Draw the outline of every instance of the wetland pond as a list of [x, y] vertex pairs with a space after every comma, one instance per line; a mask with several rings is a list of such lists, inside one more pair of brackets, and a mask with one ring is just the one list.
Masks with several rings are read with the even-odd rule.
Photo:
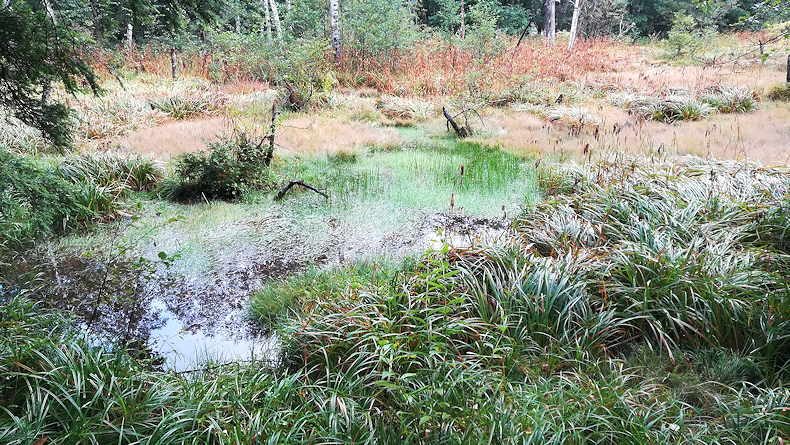
[[479, 237], [496, 236], [507, 231], [513, 216], [539, 199], [532, 161], [478, 145], [445, 142], [417, 149], [356, 156], [352, 161], [315, 157], [300, 160], [292, 173], [329, 192], [330, 199], [304, 190], [293, 190], [284, 201], [273, 201], [271, 195], [263, 192], [239, 202], [207, 202], [187, 205], [147, 199], [140, 201], [135, 217], [98, 227], [86, 233], [39, 244], [28, 261], [43, 273], [41, 300], [75, 314], [87, 329], [115, 344], [121, 344], [166, 369], [182, 372], [211, 363], [252, 360], [277, 362], [279, 347], [278, 337], [254, 321], [247, 304], [252, 295], [272, 280], [280, 280], [312, 268], [327, 268], [362, 261], [385, 261], [423, 254], [428, 249], [439, 250], [445, 243], [458, 248]]
[[43, 273], [45, 303], [75, 314], [84, 328], [113, 344], [125, 345], [130, 352], [151, 361], [153, 365], [176, 372], [185, 372], [213, 363], [241, 361], [261, 361], [277, 364], [280, 343], [275, 333], [263, 328], [250, 319], [248, 301], [251, 295], [270, 281], [284, 278], [312, 267], [331, 267], [343, 262], [367, 259], [362, 255], [414, 255], [426, 249], [438, 249], [445, 243], [458, 247], [468, 244], [475, 238], [498, 235], [507, 229], [504, 220], [434, 214], [419, 218], [419, 226], [378, 237], [348, 235], [337, 239], [340, 245], [312, 246], [312, 250], [325, 252], [309, 257], [309, 262], [289, 258], [273, 258], [270, 254], [245, 252], [218, 268], [196, 275], [185, 271], [179, 264], [182, 258], [167, 258], [167, 268], [164, 261], [147, 260], [129, 261], [106, 261], [91, 255], [40, 258], [36, 268]]

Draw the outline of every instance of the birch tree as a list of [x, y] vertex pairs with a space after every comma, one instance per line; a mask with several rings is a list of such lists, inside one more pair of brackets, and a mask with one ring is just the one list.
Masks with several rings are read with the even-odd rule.
[[272, 40], [272, 35], [271, 22], [269, 6], [269, 0], [262, 0], [264, 8], [264, 17], [266, 34], [268, 43]]
[[271, 9], [271, 16], [272, 22], [274, 26], [278, 41], [282, 41], [282, 33], [281, 24], [279, 16], [277, 4], [275, 0], [269, 0]]
[[342, 48], [341, 45], [339, 22], [339, 0], [330, 0], [330, 18], [332, 33], [332, 44], [334, 51], [334, 59], [336, 64], [340, 64], [341, 52]]
[[569, 38], [569, 52], [572, 51], [578, 32], [579, 28], [579, 24], [580, 14], [582, 9], [584, 5], [584, 0], [575, 0], [571, 26]]

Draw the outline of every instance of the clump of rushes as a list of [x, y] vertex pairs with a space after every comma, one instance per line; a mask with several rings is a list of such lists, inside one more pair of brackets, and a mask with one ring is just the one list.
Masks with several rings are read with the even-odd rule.
[[697, 94], [699, 100], [712, 106], [722, 113], [748, 113], [757, 109], [759, 105], [760, 99], [759, 95], [745, 86], [740, 87], [736, 87], [717, 85], [712, 85], [701, 89]]
[[644, 97], [631, 101], [626, 104], [627, 111], [632, 114], [643, 120], [653, 120], [670, 124], [679, 121], [689, 120], [694, 121], [702, 119], [714, 112], [715, 108], [709, 104], [700, 102], [693, 98], [685, 96], [668, 96], [670, 97], [658, 98]]
[[625, 92], [612, 94], [609, 98], [611, 104], [626, 108], [630, 114], [634, 114], [641, 119], [670, 123], [689, 120], [693, 121], [703, 119], [715, 112], [728, 113], [750, 113], [759, 107], [760, 97], [753, 91], [745, 87], [735, 87], [719, 85], [711, 85], [695, 91], [679, 88], [671, 89], [665, 93], [657, 96], [643, 95]]
[[556, 106], [543, 113], [545, 120], [553, 124], [562, 126], [568, 129], [571, 134], [578, 135], [584, 131], [593, 131], [600, 127], [601, 121], [598, 117], [590, 113], [586, 108], [576, 107]]
[[218, 114], [227, 108], [228, 102], [226, 97], [221, 94], [207, 91], [199, 92], [186, 91], [181, 93], [153, 98], [148, 101], [152, 108], [160, 111], [172, 118], [178, 120], [189, 119], [198, 116], [212, 116]]
[[436, 113], [435, 107], [430, 103], [413, 99], [409, 99], [393, 96], [382, 96], [376, 100], [376, 107], [384, 115], [392, 119], [404, 122], [420, 122], [434, 116]]
[[80, 199], [81, 187], [66, 180], [46, 166], [29, 159], [0, 150], [0, 246], [5, 242], [21, 244], [36, 237], [62, 231], [77, 224], [82, 224], [97, 214], [90, 207], [83, 205]]

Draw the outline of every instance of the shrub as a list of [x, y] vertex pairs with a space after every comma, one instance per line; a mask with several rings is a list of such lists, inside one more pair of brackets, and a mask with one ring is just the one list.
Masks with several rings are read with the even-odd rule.
[[161, 195], [169, 200], [186, 201], [205, 199], [231, 200], [240, 198], [244, 192], [262, 186], [266, 181], [267, 166], [266, 153], [263, 144], [265, 139], [261, 138], [256, 142], [243, 133], [237, 132], [233, 138], [211, 144], [209, 152], [184, 153], [177, 161], [174, 177], [164, 180], [159, 190]]
[[790, 101], [790, 83], [782, 83], [778, 84], [771, 88], [766, 97], [771, 100], [780, 101]]

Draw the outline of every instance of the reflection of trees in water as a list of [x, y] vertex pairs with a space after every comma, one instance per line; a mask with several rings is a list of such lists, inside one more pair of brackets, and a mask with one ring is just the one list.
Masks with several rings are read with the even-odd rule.
[[151, 271], [128, 262], [103, 263], [95, 259], [71, 257], [55, 265], [51, 261], [40, 264], [48, 283], [39, 294], [42, 301], [48, 305], [74, 314], [86, 322], [92, 318], [90, 330], [118, 344], [131, 345], [135, 351], [142, 351], [158, 339], [156, 331], [162, 329], [172, 318], [185, 330], [193, 332], [198, 331], [207, 336], [221, 336], [233, 339], [248, 339], [259, 334], [253, 326], [246, 321], [245, 306], [250, 295], [268, 279], [285, 275], [301, 268], [302, 263], [291, 263], [278, 259], [266, 259], [254, 264], [227, 266], [224, 271], [191, 280], [165, 269]]

